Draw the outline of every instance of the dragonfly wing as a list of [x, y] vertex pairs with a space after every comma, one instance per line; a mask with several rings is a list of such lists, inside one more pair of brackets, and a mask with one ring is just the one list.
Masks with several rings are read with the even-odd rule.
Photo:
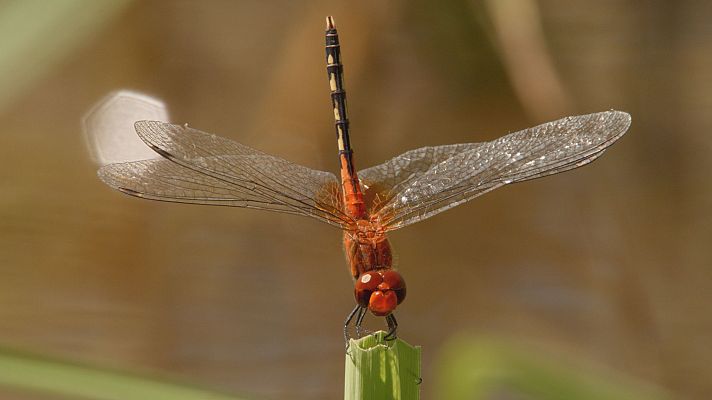
[[304, 215], [343, 228], [352, 223], [342, 210], [338, 181], [334, 174], [308, 168], [261, 152], [233, 141], [191, 128], [157, 121], [139, 121], [134, 125], [140, 138], [164, 158], [112, 164], [102, 167], [99, 171], [100, 178], [108, 185], [131, 195], [150, 199], [185, 203], [219, 205], [259, 209]]
[[361, 182], [366, 201], [371, 207], [371, 214], [375, 213], [379, 206], [391, 200], [396, 194], [409, 185], [412, 181], [426, 173], [433, 166], [453, 156], [484, 145], [484, 143], [466, 143], [428, 147], [424, 147], [408, 151], [382, 164], [359, 171], [358, 176]]
[[[373, 209], [387, 230], [393, 230], [425, 219], [506, 184], [524, 181], [558, 173], [585, 165], [600, 156], [604, 150], [622, 136], [631, 124], [630, 114], [618, 111], [610, 111], [585, 115], [569, 117], [510, 134], [489, 142], [460, 145], [464, 151], [453, 153], [444, 151], [451, 156], [443, 160], [434, 156], [428, 169], [421, 165], [407, 178], [392, 186], [393, 190], [383, 196], [388, 200], [376, 203]], [[406, 153], [383, 165], [373, 168], [389, 169], [398, 177], [397, 160], [411, 157]], [[390, 178], [383, 178], [388, 183]]]

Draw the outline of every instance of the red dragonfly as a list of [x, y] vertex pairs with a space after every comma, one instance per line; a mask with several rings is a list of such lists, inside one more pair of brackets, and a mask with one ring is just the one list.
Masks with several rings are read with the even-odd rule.
[[259, 151], [227, 139], [189, 127], [157, 121], [137, 121], [134, 126], [138, 136], [162, 158], [105, 165], [97, 174], [106, 184], [127, 194], [141, 198], [182, 203], [239, 207], [274, 211], [310, 217], [341, 229], [347, 262], [355, 282], [355, 307], [344, 322], [344, 334], [348, 340], [348, 327], [354, 319], [358, 336], [367, 310], [386, 319], [389, 330], [387, 338], [395, 338], [397, 324], [393, 311], [406, 297], [406, 284], [401, 274], [393, 269], [391, 248], [386, 233], [423, 220], [504, 185], [547, 176], [580, 167], [594, 160], [627, 131], [631, 121], [630, 115], [618, 110], [568, 117], [510, 134], [489, 142], [444, 145], [411, 150], [379, 165], [356, 172], [349, 137], [349, 129], [339, 41], [333, 18], [327, 16], [326, 39], [326, 66], [331, 92], [340, 166], [340, 179], [331, 173], [311, 169]]

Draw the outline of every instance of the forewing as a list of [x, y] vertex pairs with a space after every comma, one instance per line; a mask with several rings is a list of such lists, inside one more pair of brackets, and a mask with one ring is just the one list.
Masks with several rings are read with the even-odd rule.
[[342, 211], [338, 182], [333, 174], [308, 168], [261, 152], [230, 140], [187, 127], [155, 121], [139, 121], [134, 125], [140, 138], [164, 158], [113, 164], [102, 167], [99, 171], [100, 178], [110, 186], [134, 196], [157, 200], [186, 203], [230, 206], [260, 209], [308, 216], [345, 229], [352, 222]]
[[378, 176], [372, 171], [393, 171], [393, 178], [387, 173], [381, 172], [383, 182], [396, 182], [393, 189], [380, 196], [388, 200], [375, 203], [372, 212], [378, 216], [387, 230], [393, 230], [425, 219], [506, 184], [537, 178], [569, 170], [589, 163], [602, 154], [604, 150], [622, 136], [630, 125], [630, 115], [619, 110], [569, 117], [510, 134], [490, 142], [461, 145], [462, 152], [453, 153], [449, 147], [442, 150], [442, 155], [451, 154], [446, 160], [436, 156], [422, 158], [433, 162], [427, 168], [427, 161], [419, 162], [413, 172], [400, 172], [407, 170], [396, 166], [412, 164], [412, 155], [429, 148], [410, 151], [380, 166], [364, 171], [366, 176]]

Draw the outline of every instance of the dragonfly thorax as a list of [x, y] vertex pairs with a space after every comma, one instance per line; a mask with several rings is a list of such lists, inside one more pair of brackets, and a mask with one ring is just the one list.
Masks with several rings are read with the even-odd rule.
[[363, 244], [368, 243], [375, 243], [381, 240], [385, 240], [385, 232], [382, 226], [378, 222], [364, 219], [356, 221], [356, 227], [355, 231], [358, 241]]
[[362, 220], [356, 221], [352, 229], [344, 230], [344, 248], [347, 260], [348, 260], [353, 278], [356, 279], [365, 272], [375, 270], [392, 268], [392, 257], [390, 245], [383, 227], [376, 221]]
[[386, 237], [382, 227], [378, 223], [365, 219], [360, 220], [356, 221], [356, 235], [361, 242], [361, 239], [370, 240]]

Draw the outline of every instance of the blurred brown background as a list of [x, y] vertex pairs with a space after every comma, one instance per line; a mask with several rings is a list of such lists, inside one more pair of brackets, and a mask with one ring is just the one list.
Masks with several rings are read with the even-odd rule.
[[391, 235], [399, 266], [409, 285], [409, 299], [398, 310], [401, 338], [424, 347], [424, 398], [439, 398], [428, 386], [439, 349], [453, 335], [464, 332], [516, 338], [557, 348], [620, 374], [661, 386], [676, 398], [704, 398], [712, 392], [712, 326], [711, 171], [712, 3], [703, 1], [542, 0], [341, 2], [186, 1], [100, 2], [69, 1], [65, 16], [47, 23], [28, 48], [16, 51], [12, 41], [41, 22], [53, 2], [42, 2], [28, 14], [14, 1], [0, 3], [4, 50], [0, 50], [0, 344], [92, 364], [178, 377], [187, 381], [266, 399], [328, 399], [341, 397], [343, 382], [342, 320], [352, 307], [352, 284], [344, 262], [338, 230], [304, 218], [247, 210], [190, 206], [142, 201], [112, 191], [98, 180], [80, 134], [80, 117], [109, 91], [127, 87], [165, 99], [174, 119], [314, 168], [336, 171], [337, 161], [323, 50], [324, 15], [334, 15], [341, 37], [355, 153], [361, 169], [419, 146], [486, 140], [566, 115], [618, 109], [633, 115], [632, 130], [593, 165], [562, 175], [508, 187]]

